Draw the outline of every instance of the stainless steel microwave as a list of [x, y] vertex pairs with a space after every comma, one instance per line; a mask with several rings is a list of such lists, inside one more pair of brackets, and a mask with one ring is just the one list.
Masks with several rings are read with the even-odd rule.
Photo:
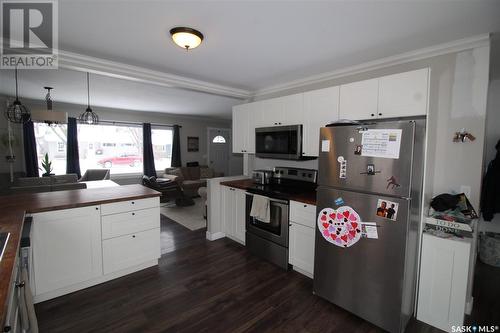
[[291, 125], [287, 126], [279, 126], [259, 128], [255, 128], [255, 143], [256, 155], [257, 157], [266, 158], [283, 159], [298, 160], [302, 158], [302, 125]]

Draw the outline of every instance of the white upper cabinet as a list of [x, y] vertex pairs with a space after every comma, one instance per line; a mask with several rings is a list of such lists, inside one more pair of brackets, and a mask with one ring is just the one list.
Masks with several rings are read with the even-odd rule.
[[303, 93], [291, 95], [282, 97], [274, 98], [257, 102], [258, 115], [255, 119], [255, 127], [266, 127], [302, 124], [303, 118]]
[[233, 107], [232, 117], [233, 147], [233, 153], [255, 153], [255, 122], [259, 115], [259, 111], [257, 107], [256, 103], [250, 103], [248, 104], [242, 104]]
[[339, 119], [339, 86], [332, 87], [311, 91], [304, 93], [304, 106], [302, 114], [303, 132], [303, 156], [307, 156], [314, 157], [319, 156], [319, 130], [327, 124]]
[[304, 107], [304, 94], [301, 93], [287, 96], [281, 98], [282, 102], [282, 112], [281, 119], [279, 122], [280, 125], [298, 125], [303, 124], [304, 112], [303, 113]]
[[260, 111], [260, 117], [256, 121], [256, 127], [267, 127], [281, 125], [283, 118], [283, 102], [282, 98], [274, 98], [266, 100], [260, 101], [259, 107]]
[[340, 95], [339, 118], [343, 119], [355, 120], [377, 118], [378, 114], [377, 110], [378, 108], [378, 93], [379, 79], [371, 79], [347, 84], [340, 86]]
[[379, 79], [379, 88], [378, 113], [380, 118], [387, 118], [426, 115], [427, 111], [428, 84], [429, 76], [429, 68], [422, 69], [383, 77]]

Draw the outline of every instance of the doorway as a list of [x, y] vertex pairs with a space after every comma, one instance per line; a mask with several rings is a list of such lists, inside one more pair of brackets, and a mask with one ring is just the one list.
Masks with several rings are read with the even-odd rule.
[[224, 128], [208, 128], [208, 166], [214, 169], [214, 171], [222, 173], [226, 176], [229, 174], [230, 168], [230, 152], [232, 139], [231, 136], [231, 130]]

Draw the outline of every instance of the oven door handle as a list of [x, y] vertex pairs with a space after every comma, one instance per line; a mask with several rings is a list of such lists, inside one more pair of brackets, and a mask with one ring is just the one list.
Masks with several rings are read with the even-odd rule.
[[[269, 197], [268, 197], [271, 202], [274, 202], [287, 205], [289, 204], [289, 202], [285, 200], [277, 199]], [[249, 192], [246, 192], [246, 195], [251, 196], [255, 195], [254, 194]]]

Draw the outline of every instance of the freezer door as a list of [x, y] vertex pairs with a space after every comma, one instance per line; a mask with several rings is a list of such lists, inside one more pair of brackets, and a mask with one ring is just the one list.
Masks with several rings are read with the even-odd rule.
[[415, 127], [415, 120], [409, 121], [397, 121], [383, 122], [360, 126], [356, 125], [328, 127], [320, 129], [320, 144], [319, 169], [318, 184], [326, 186], [332, 186], [338, 188], [384, 194], [403, 197], [410, 197], [412, 163]]
[[[409, 200], [392, 198], [320, 187], [318, 191], [317, 214], [321, 214], [327, 208], [340, 209], [335, 203], [336, 199], [340, 198], [344, 201], [343, 206], [349, 206], [355, 210], [363, 222], [374, 222], [377, 226], [378, 239], [362, 238], [350, 247], [341, 247], [333, 244], [325, 239], [317, 223], [316, 228], [314, 282], [314, 290], [316, 294], [382, 328], [391, 332], [400, 332], [402, 319], [403, 286], [405, 259], [405, 253], [408, 219]], [[376, 215], [380, 205], [379, 200], [397, 205], [396, 221]]]

